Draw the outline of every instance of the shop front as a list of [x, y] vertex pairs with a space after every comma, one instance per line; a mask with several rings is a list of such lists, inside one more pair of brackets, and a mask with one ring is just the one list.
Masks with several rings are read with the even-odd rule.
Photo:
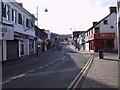
[[14, 59], [14, 58], [18, 58], [18, 52], [19, 54], [18, 49], [18, 40], [7, 40], [6, 46], [7, 48], [7, 60]]
[[0, 37], [1, 43], [0, 47], [2, 48], [1, 52], [2, 50], [2, 61], [7, 61], [5, 60], [12, 59], [18, 57], [18, 55], [17, 48], [18, 50], [17, 45], [17, 41], [14, 41], [14, 34], [13, 27], [15, 27], [11, 24], [2, 23], [1, 25], [0, 23]]
[[115, 37], [115, 33], [102, 33], [98, 34], [95, 34], [91, 36], [88, 37], [89, 39], [90, 50], [93, 50], [94, 52], [98, 52], [98, 50], [102, 49], [103, 51], [108, 52], [113, 52], [115, 49], [114, 41]]
[[30, 39], [29, 42], [29, 53], [30, 55], [34, 54], [34, 50], [35, 48], [34, 43], [34, 39]]

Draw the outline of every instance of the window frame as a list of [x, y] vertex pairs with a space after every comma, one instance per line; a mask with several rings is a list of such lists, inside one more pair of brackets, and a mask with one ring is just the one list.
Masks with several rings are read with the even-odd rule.
[[22, 25], [23, 24], [22, 21], [23, 21], [22, 18], [22, 14], [20, 13], [18, 13], [18, 24]]
[[103, 21], [104, 25], [108, 25], [108, 20], [105, 20]]

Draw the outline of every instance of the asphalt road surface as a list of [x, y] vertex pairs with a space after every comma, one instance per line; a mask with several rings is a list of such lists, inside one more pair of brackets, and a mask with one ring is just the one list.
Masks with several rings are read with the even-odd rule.
[[[90, 56], [83, 55], [67, 47], [67, 45], [64, 45], [64, 54], [60, 59], [57, 55], [53, 54], [52, 55], [51, 57], [56, 57], [54, 58], [49, 58], [45, 61], [49, 60], [48, 61], [52, 60], [51, 61], [53, 62], [49, 62], [45, 65], [40, 67], [37, 66], [39, 65], [32, 64], [32, 66], [27, 67], [29, 68], [34, 67], [34, 69], [28, 73], [24, 72], [23, 71], [21, 75], [15, 77], [15, 76], [11, 80], [6, 81], [7, 80], [5, 76], [4, 77], [5, 82], [3, 84], [3, 88], [67, 88], [78, 74], [87, 62], [89, 57]], [[16, 67], [20, 69], [20, 71], [17, 71], [17, 72], [21, 72], [21, 70], [19, 67]], [[13, 74], [15, 75], [16, 71], [15, 73], [14, 71]], [[47, 57], [45, 54], [44, 57]], [[24, 69], [26, 69], [25, 66]], [[7, 74], [6, 76], [8, 77]], [[36, 63], [38, 63], [37, 61]]]

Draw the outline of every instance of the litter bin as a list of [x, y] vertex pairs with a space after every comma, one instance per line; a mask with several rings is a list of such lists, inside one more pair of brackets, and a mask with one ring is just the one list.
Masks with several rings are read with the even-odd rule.
[[103, 50], [99, 50], [99, 59], [103, 59], [104, 55], [103, 54]]

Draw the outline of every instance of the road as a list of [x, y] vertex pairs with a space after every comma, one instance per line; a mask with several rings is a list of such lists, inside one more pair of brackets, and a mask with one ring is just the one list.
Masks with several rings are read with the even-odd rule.
[[[12, 69], [7, 71], [7, 73], [10, 75], [5, 75], [4, 73], [6, 72], [3, 72], [4, 78], [3, 79], [3, 88], [67, 88], [78, 74], [87, 62], [89, 57], [89, 56], [81, 54], [73, 50], [65, 45], [64, 46], [64, 52], [65, 52], [63, 56], [59, 58], [56, 54], [57, 53], [51, 54], [53, 56], [45, 55], [44, 54], [42, 55], [48, 59], [42, 61], [47, 63], [41, 65], [38, 65], [39, 61], [35, 62], [32, 65], [31, 63], [33, 62], [28, 63], [28, 65], [26, 65], [26, 67], [23, 65], [24, 68], [19, 67], [19, 65], [18, 64], [17, 70], [12, 70], [15, 72], [11, 73]], [[55, 58], [50, 58], [50, 57], [54, 57]], [[13, 79], [8, 79], [11, 78]], [[4, 69], [6, 68], [2, 68]], [[14, 67], [13, 69], [15, 69]], [[19, 72], [18, 70], [19, 68]], [[2, 70], [4, 71], [6, 70]], [[28, 71], [29, 69], [29, 73]], [[23, 73], [20, 73], [21, 72]]]

